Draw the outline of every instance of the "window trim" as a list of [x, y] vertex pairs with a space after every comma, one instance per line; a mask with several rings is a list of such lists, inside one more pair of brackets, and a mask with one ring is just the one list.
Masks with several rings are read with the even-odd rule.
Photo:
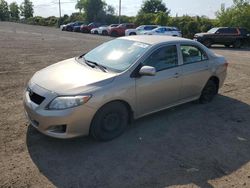
[[[209, 57], [207, 53], [200, 47], [194, 44], [180, 44], [179, 48], [180, 46], [180, 51], [182, 59], [182, 65], [185, 66], [183, 65], [188, 65], [196, 63], [205, 62], [203, 61], [208, 61], [209, 59]], [[207, 58], [208, 59], [200, 60], [202, 61], [197, 61], [189, 63], [184, 63], [183, 53], [182, 52], [181, 47], [183, 46], [188, 46], [195, 47], [205, 54]]]

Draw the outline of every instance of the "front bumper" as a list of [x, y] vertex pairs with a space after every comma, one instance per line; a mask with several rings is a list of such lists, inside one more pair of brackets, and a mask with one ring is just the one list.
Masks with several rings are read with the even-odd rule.
[[[38, 105], [31, 101], [29, 96], [29, 92], [25, 90], [23, 100], [26, 115], [30, 124], [43, 134], [53, 137], [58, 138], [71, 138], [89, 134], [89, 130], [91, 122], [96, 110], [92, 108], [87, 106], [86, 104], [73, 108], [62, 110], [46, 110], [45, 107], [50, 102], [53, 97], [54, 99], [53, 93], [47, 91], [46, 98], [40, 105]], [[66, 126], [65, 132], [57, 132], [52, 128], [56, 126]], [[45, 89], [40, 88], [37, 86], [33, 88], [32, 87], [32, 91], [37, 92]], [[38, 94], [45, 96], [43, 91]], [[50, 95], [52, 97], [47, 97]]]

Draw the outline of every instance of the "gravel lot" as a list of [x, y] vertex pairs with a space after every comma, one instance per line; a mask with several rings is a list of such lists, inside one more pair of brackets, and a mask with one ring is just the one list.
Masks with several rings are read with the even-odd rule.
[[220, 93], [212, 103], [204, 105], [191, 103], [160, 112], [138, 120], [120, 137], [110, 142], [99, 143], [88, 137], [66, 140], [53, 139], [42, 135], [27, 125], [24, 115], [22, 103], [22, 93], [28, 79], [38, 70], [58, 61], [78, 55], [110, 39], [109, 37], [99, 37], [92, 35], [62, 32], [57, 29], [4, 22], [0, 22], [0, 111], [0, 187], [113, 187], [221, 187], [250, 187], [250, 51], [219, 48], [212, 48], [216, 53], [224, 55], [230, 63], [226, 82]]

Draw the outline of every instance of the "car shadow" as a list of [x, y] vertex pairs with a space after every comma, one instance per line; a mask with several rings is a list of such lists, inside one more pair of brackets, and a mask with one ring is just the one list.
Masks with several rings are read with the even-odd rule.
[[29, 153], [33, 161], [43, 175], [49, 179], [58, 188], [68, 187], [164, 187], [172, 185], [184, 185], [192, 183], [201, 187], [213, 187], [207, 181], [227, 175], [240, 168], [250, 160], [250, 143], [248, 139], [250, 138], [250, 105], [229, 97], [218, 95], [213, 102], [205, 105], [190, 103], [166, 110], [140, 119], [134, 122], [124, 134], [120, 137], [108, 142], [97, 142], [89, 137], [85, 137], [67, 140], [62, 140], [50, 138], [39, 133], [33, 128], [30, 125], [27, 132], [27, 145]]

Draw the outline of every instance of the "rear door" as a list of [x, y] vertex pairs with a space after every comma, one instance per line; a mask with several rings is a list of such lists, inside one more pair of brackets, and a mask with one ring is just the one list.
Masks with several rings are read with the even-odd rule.
[[229, 44], [233, 42], [234, 42], [236, 36], [240, 35], [239, 34], [236, 28], [222, 28], [218, 30], [218, 34], [217, 41], [218, 43], [223, 44], [227, 43]]
[[180, 48], [181, 48], [183, 64], [182, 67], [182, 87], [180, 97], [182, 99], [186, 99], [193, 98], [199, 96], [202, 90], [205, 85], [211, 74], [209, 64], [209, 60], [207, 54], [199, 47], [195, 45], [191, 44], [181, 44]]
[[144, 65], [151, 66], [155, 67], [157, 72], [155, 76], [143, 76], [136, 79], [136, 86], [137, 112], [137, 116], [145, 115], [146, 114], [163, 109], [165, 107], [175, 103], [179, 98], [180, 89], [181, 85], [181, 78], [180, 76], [181, 72], [181, 68], [179, 65], [178, 59], [177, 45], [167, 45], [159, 48], [154, 51], [142, 64]]

